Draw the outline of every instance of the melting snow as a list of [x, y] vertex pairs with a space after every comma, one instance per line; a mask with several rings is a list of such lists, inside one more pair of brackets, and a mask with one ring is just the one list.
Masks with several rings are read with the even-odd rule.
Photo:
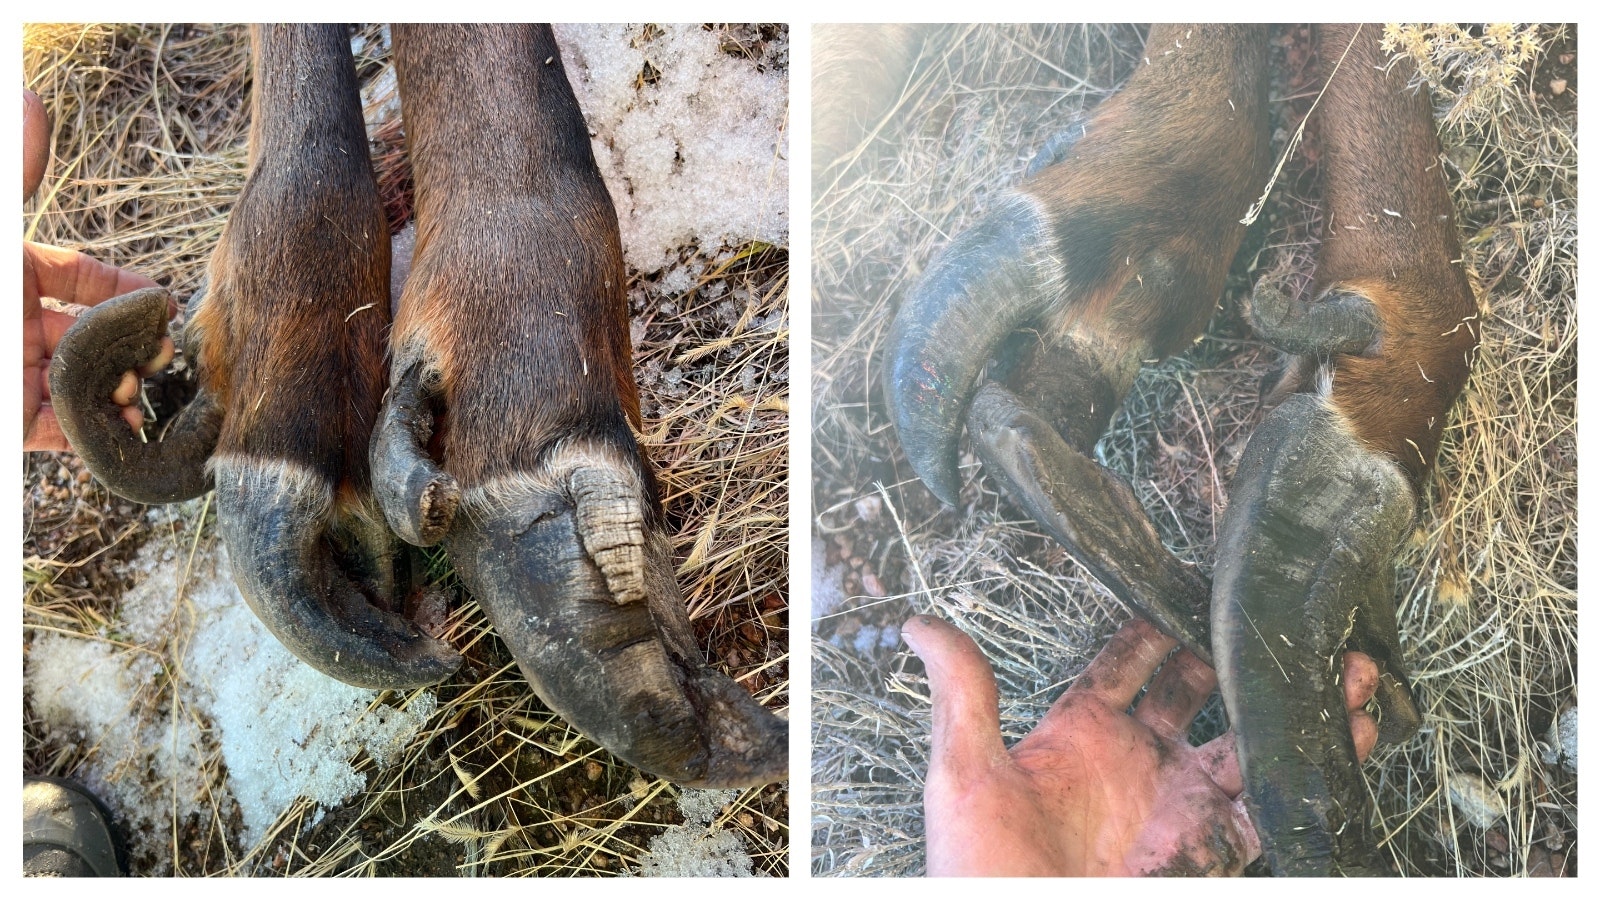
[[[366, 786], [349, 761], [363, 750], [381, 763], [405, 746], [435, 707], [432, 693], [415, 693], [404, 709], [374, 703], [378, 692], [343, 685], [299, 662], [261, 627], [228, 575], [225, 549], [199, 550], [193, 559], [162, 532], [146, 544], [131, 566], [138, 583], [124, 597], [109, 631], [99, 642], [50, 634], [37, 636], [28, 655], [25, 684], [34, 709], [66, 741], [95, 749], [78, 775], [112, 807], [135, 840], [167, 841], [173, 811], [181, 818], [198, 812], [206, 790], [226, 790], [238, 802], [244, 822], [240, 847], [253, 847], [298, 796], [325, 807], [338, 804]], [[213, 761], [226, 766], [226, 784], [208, 784]], [[171, 703], [149, 703], [169, 678]], [[167, 648], [164, 657], [128, 648], [132, 645]]]

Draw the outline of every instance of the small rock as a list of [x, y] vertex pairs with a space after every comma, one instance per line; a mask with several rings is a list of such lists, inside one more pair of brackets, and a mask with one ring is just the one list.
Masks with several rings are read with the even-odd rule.
[[882, 509], [882, 499], [875, 494], [857, 499], [854, 504], [857, 516], [861, 521], [870, 522], [875, 521]]
[[1553, 79], [1549, 84], [1552, 94], [1558, 96], [1565, 92], [1567, 85], [1567, 79]]
[[871, 571], [863, 571], [861, 574], [861, 581], [863, 593], [872, 597], [885, 597], [887, 595], [881, 583]]
[[1473, 773], [1458, 772], [1447, 775], [1447, 787], [1450, 800], [1456, 811], [1471, 824], [1481, 829], [1487, 829], [1505, 815], [1505, 803], [1493, 786], [1481, 776]]
[[1561, 853], [1552, 854], [1539, 847], [1535, 846], [1529, 849], [1526, 873], [1528, 877], [1566, 877], [1566, 855]]
[[1542, 749], [1541, 760], [1547, 765], [1554, 766], [1559, 765], [1571, 774], [1577, 774], [1578, 709], [1575, 704], [1561, 711], [1552, 724], [1545, 741], [1546, 747]]

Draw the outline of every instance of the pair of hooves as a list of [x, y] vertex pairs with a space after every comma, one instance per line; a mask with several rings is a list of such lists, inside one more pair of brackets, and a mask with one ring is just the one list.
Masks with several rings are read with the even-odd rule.
[[644, 498], [637, 458], [605, 448], [583, 447], [552, 455], [544, 472], [466, 493], [425, 454], [427, 436], [412, 428], [423, 407], [407, 408], [404, 378], [386, 407], [371, 456], [378, 504], [348, 505], [321, 474], [290, 463], [215, 452], [225, 412], [205, 393], [148, 443], [128, 429], [111, 397], [123, 374], [153, 358], [166, 334], [167, 292], [153, 288], [116, 298], [86, 312], [61, 340], [51, 372], [52, 397], [65, 432], [88, 466], [113, 492], [141, 502], [162, 503], [196, 496], [215, 483], [220, 533], [230, 550], [235, 580], [256, 614], [295, 656], [340, 681], [376, 689], [408, 689], [442, 681], [459, 668], [462, 656], [445, 641], [422, 632], [398, 608], [403, 549], [389, 527], [413, 544], [443, 543], [461, 576], [546, 704], [619, 757], [655, 775], [690, 786], [749, 786], [787, 778], [787, 726], [729, 678], [704, 665], [673, 575], [671, 549]]
[[[1035, 356], [1022, 381], [1049, 388], [1026, 399], [999, 383], [976, 386], [987, 357], [1020, 322], [1003, 317], [951, 316], [974, 296], [1040, 288], [1022, 241], [1039, 231], [1008, 206], [962, 237], [933, 266], [897, 319], [891, 335], [887, 391], [891, 412], [909, 461], [938, 498], [954, 506], [960, 483], [954, 460], [963, 429], [990, 476], [1133, 613], [1144, 617], [1216, 667], [1238, 733], [1246, 781], [1268, 855], [1279, 874], [1383, 871], [1366, 819], [1368, 804], [1337, 681], [1343, 650], [1362, 650], [1379, 662], [1383, 737], [1398, 741], [1414, 731], [1421, 719], [1406, 681], [1393, 600], [1393, 556], [1413, 518], [1414, 490], [1396, 462], [1363, 446], [1324, 398], [1300, 393], [1276, 408], [1252, 438], [1220, 523], [1215, 585], [1166, 549], [1128, 485], [1087, 455], [1133, 379], [1127, 355], [1106, 338], [1080, 329], [1055, 339]], [[1263, 336], [1293, 352], [1367, 353], [1380, 343], [1378, 314], [1360, 293], [1333, 290], [1314, 303], [1297, 303], [1264, 286], [1251, 309]]]

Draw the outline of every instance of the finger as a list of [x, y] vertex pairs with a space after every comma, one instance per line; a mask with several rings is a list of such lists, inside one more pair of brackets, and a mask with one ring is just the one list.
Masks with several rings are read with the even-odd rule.
[[89, 306], [137, 289], [156, 286], [154, 281], [144, 276], [118, 268], [75, 251], [31, 242], [24, 242], [24, 293], [37, 297], [50, 297], [62, 302]]
[[1365, 711], [1364, 707], [1376, 693], [1380, 678], [1378, 667], [1371, 657], [1358, 651], [1350, 651], [1345, 654], [1343, 661], [1343, 682], [1352, 738], [1358, 759], [1364, 763], [1374, 749], [1378, 739], [1378, 726], [1373, 716]]
[[[1375, 693], [1380, 678], [1376, 664], [1368, 655], [1357, 651], [1348, 651], [1343, 658], [1343, 680], [1352, 736], [1358, 758], [1363, 763], [1375, 747], [1378, 735], [1376, 721], [1362, 709]], [[1197, 758], [1203, 771], [1230, 797], [1236, 797], [1243, 789], [1234, 734], [1231, 730], [1197, 749]]]
[[135, 433], [143, 426], [144, 416], [142, 408], [136, 404], [142, 384], [141, 380], [135, 372], [127, 370], [112, 396], [112, 401], [122, 407], [121, 415]]
[[1245, 803], [1241, 800], [1236, 800], [1229, 806], [1229, 813], [1233, 826], [1233, 835], [1236, 839], [1235, 844], [1242, 863], [1237, 870], [1228, 874], [1241, 874], [1243, 869], [1262, 856], [1262, 847], [1259, 835], [1254, 826]]
[[1173, 655], [1163, 666], [1136, 709], [1134, 718], [1148, 727], [1157, 735], [1175, 741], [1184, 740], [1193, 721], [1217, 685], [1214, 670], [1185, 649]]
[[47, 404], [40, 407], [37, 415], [24, 434], [24, 451], [64, 451], [72, 450], [50, 406]]
[[1349, 651], [1344, 654], [1342, 676], [1347, 710], [1354, 711], [1360, 709], [1375, 695], [1380, 679], [1379, 670], [1374, 660], [1366, 654], [1359, 651]]
[[972, 639], [949, 623], [931, 616], [917, 616], [902, 625], [902, 637], [924, 663], [928, 674], [933, 715], [933, 764], [944, 766], [949, 774], [958, 775], [964, 769], [984, 771], [1006, 757], [999, 730], [997, 686], [990, 665]]
[[1195, 749], [1195, 758], [1202, 772], [1230, 798], [1237, 798], [1244, 789], [1234, 733], [1231, 729], [1222, 735]]
[[1141, 619], [1134, 618], [1124, 624], [1077, 678], [1071, 689], [1071, 693], [1088, 694], [1116, 708], [1127, 707], [1177, 643]]
[[37, 95], [25, 89], [23, 93], [23, 154], [24, 202], [36, 192], [43, 178], [48, 158], [50, 124], [46, 110]]
[[139, 377], [133, 371], [126, 371], [112, 395], [112, 399], [114, 403], [125, 407], [131, 404], [137, 396], [141, 385]]
[[161, 348], [157, 355], [144, 366], [139, 369], [139, 374], [144, 377], [149, 377], [159, 373], [171, 362], [175, 355], [175, 345], [171, 337], [163, 337]]
[[137, 432], [143, 427], [144, 421], [144, 414], [143, 409], [137, 404], [125, 406], [120, 411], [123, 419], [133, 431]]
[[78, 317], [72, 313], [48, 308], [42, 308], [39, 313], [44, 343], [44, 353], [46, 357], [52, 356], [63, 335], [76, 323]]

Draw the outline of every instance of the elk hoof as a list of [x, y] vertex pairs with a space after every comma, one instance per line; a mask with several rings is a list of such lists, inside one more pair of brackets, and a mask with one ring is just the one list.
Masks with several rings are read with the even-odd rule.
[[376, 606], [372, 599], [393, 596], [394, 540], [381, 525], [364, 524], [358, 516], [337, 516], [332, 486], [315, 473], [289, 463], [219, 457], [215, 464], [219, 531], [229, 550], [233, 577], [255, 614], [292, 654], [322, 672], [345, 683], [373, 689], [407, 689], [439, 682], [458, 668], [462, 658], [446, 643], [424, 634], [400, 615]]
[[1382, 330], [1376, 305], [1360, 291], [1331, 287], [1310, 303], [1296, 300], [1277, 287], [1260, 280], [1255, 286], [1247, 308], [1251, 327], [1262, 340], [1287, 353], [1300, 355], [1367, 354], [1373, 350]]
[[957, 465], [959, 437], [981, 371], [996, 347], [1039, 312], [1046, 287], [1039, 282], [1046, 263], [1040, 248], [1047, 244], [1044, 222], [1026, 199], [1017, 196], [957, 238], [937, 258], [898, 311], [889, 338], [886, 393], [891, 415], [909, 462], [931, 491], [947, 505], [955, 506], [961, 483]]
[[452, 527], [460, 500], [460, 489], [454, 477], [441, 469], [428, 452], [436, 423], [430, 404], [432, 392], [424, 383], [422, 362], [409, 365], [389, 390], [374, 431], [370, 454], [374, 492], [388, 521], [400, 538], [419, 547], [436, 545]]
[[987, 384], [977, 393], [967, 418], [969, 434], [987, 472], [1000, 481], [1007, 496], [1018, 503], [1102, 583], [1127, 608], [1175, 638], [1204, 661], [1210, 662], [1211, 640], [1208, 624], [1210, 587], [1194, 567], [1183, 564], [1165, 547], [1127, 483], [1067, 444], [1051, 426], [1000, 385]]
[[445, 542], [460, 577], [482, 606], [543, 702], [592, 739], [632, 765], [685, 786], [742, 788], [787, 778], [787, 726], [729, 678], [704, 665], [675, 581], [669, 544], [647, 515], [637, 464], [615, 450], [590, 448], [552, 453], [540, 475], [516, 477], [472, 490], [467, 498], [472, 526], [452, 529]]
[[1361, 446], [1321, 398], [1296, 393], [1269, 414], [1251, 438], [1231, 486], [1229, 503], [1220, 525], [1214, 581], [1212, 621], [1216, 669], [1236, 738], [1248, 802], [1268, 859], [1277, 875], [1379, 874], [1386, 870], [1368, 826], [1368, 790], [1361, 776], [1339, 682], [1342, 652], [1348, 648], [1369, 653], [1380, 667], [1381, 735], [1398, 741], [1416, 729], [1420, 717], [1406, 680], [1393, 599], [1393, 555], [1413, 521], [1414, 499], [1408, 478], [1396, 463]]
[[97, 478], [119, 496], [141, 503], [166, 503], [196, 497], [210, 487], [205, 465], [217, 443], [223, 413], [211, 395], [203, 390], [165, 429], [160, 439], [146, 442], [128, 426], [113, 398], [127, 371], [141, 369], [159, 356], [166, 333], [170, 294], [163, 288], [144, 288], [89, 308], [68, 330], [56, 347], [49, 372], [52, 404], [69, 443]]

